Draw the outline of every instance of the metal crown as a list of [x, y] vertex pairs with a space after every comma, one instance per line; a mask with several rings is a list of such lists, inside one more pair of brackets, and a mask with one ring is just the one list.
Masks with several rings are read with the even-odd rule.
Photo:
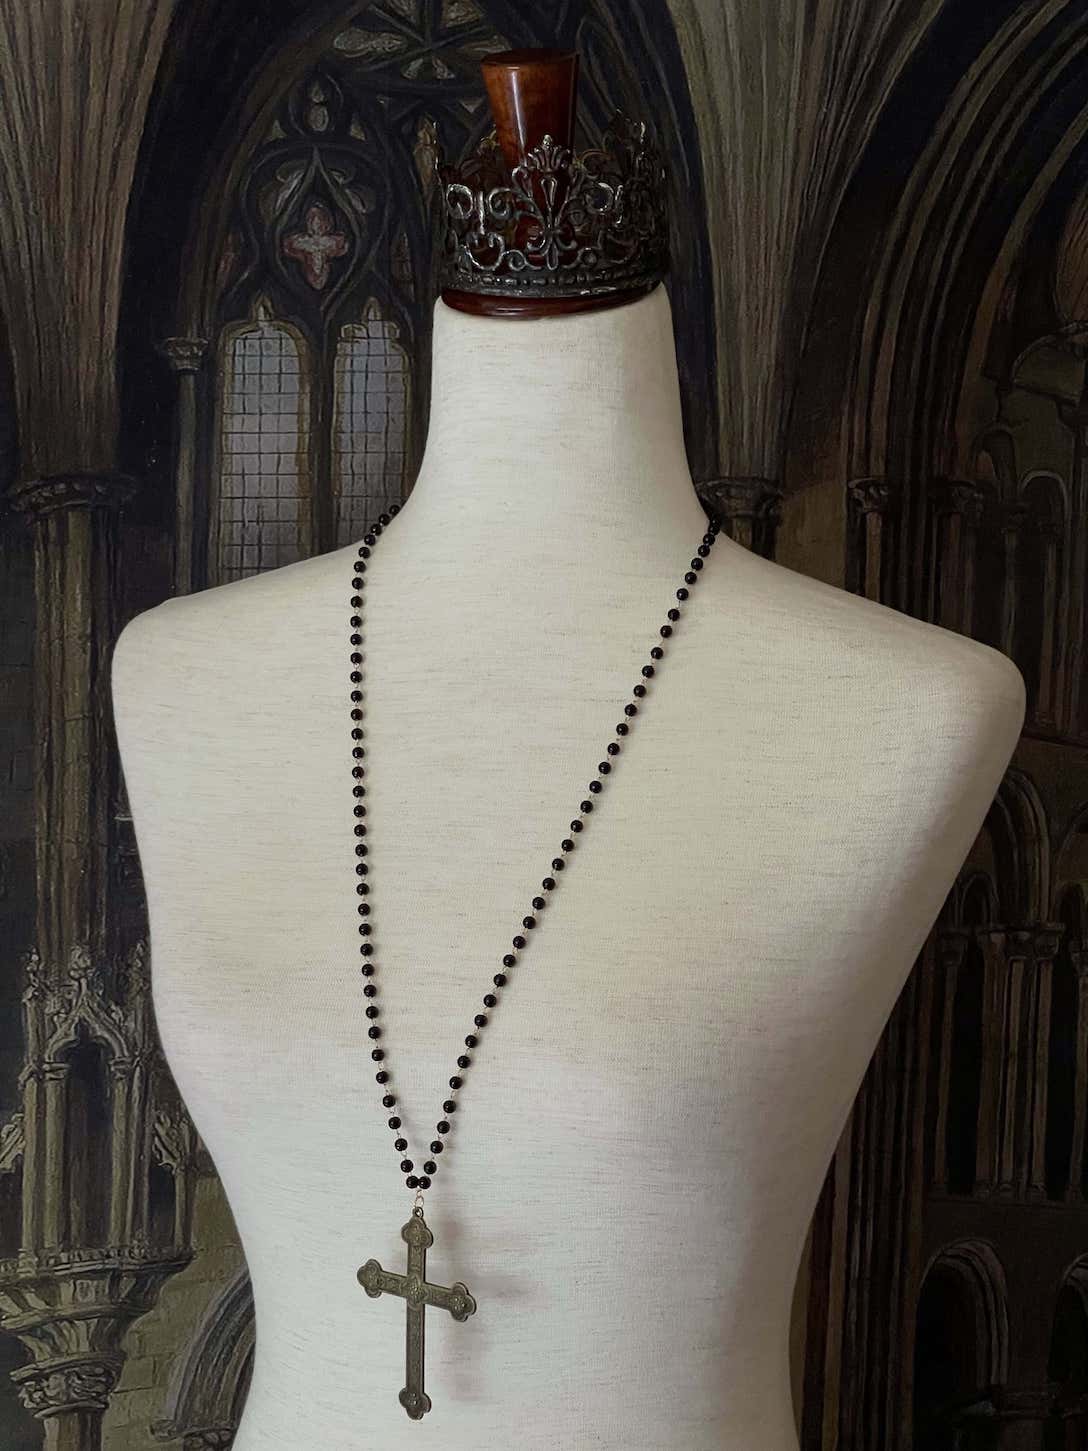
[[506, 165], [494, 129], [483, 138], [475, 152], [459, 165], [438, 162], [444, 229], [440, 269], [441, 287], [493, 297], [592, 298], [622, 292], [649, 291], [663, 276], [668, 266], [668, 216], [665, 168], [645, 125], [617, 113], [605, 132], [600, 147], [578, 153], [546, 136], [512, 168]]

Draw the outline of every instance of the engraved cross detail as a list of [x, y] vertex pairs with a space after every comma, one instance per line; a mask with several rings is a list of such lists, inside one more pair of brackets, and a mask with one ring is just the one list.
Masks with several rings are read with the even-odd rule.
[[316, 290], [323, 290], [329, 278], [332, 259], [345, 256], [348, 249], [348, 239], [344, 234], [334, 230], [334, 218], [327, 208], [318, 203], [312, 203], [307, 210], [304, 219], [305, 231], [293, 233], [283, 240], [283, 251], [287, 256], [300, 263], [309, 284]]
[[417, 1421], [431, 1409], [431, 1401], [424, 1391], [424, 1315], [426, 1306], [447, 1310], [455, 1320], [463, 1321], [476, 1311], [476, 1303], [465, 1285], [459, 1282], [449, 1288], [429, 1283], [426, 1279], [426, 1251], [435, 1241], [419, 1209], [401, 1229], [401, 1236], [408, 1246], [406, 1275], [387, 1271], [374, 1259], [369, 1260], [357, 1271], [357, 1278], [369, 1297], [378, 1298], [383, 1292], [405, 1298], [407, 1311], [406, 1344], [406, 1383], [397, 1397], [410, 1418]]

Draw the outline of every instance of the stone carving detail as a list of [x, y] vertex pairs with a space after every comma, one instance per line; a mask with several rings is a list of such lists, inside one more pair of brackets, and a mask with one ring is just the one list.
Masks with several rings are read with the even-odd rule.
[[80, 1409], [105, 1409], [120, 1369], [114, 1362], [83, 1362], [60, 1368], [37, 1370], [23, 1378], [16, 1377], [20, 1396], [28, 1411], [41, 1418], [65, 1411]]

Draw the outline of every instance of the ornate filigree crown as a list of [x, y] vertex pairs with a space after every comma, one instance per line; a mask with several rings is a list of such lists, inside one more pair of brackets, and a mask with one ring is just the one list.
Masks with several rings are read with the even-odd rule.
[[484, 137], [474, 154], [458, 166], [439, 161], [443, 225], [440, 279], [442, 288], [494, 298], [605, 298], [612, 294], [646, 292], [662, 278], [668, 266], [668, 220], [665, 170], [658, 151], [642, 124], [618, 114], [607, 128], [600, 147], [578, 153], [547, 135], [512, 168], [507, 165], [494, 130]]

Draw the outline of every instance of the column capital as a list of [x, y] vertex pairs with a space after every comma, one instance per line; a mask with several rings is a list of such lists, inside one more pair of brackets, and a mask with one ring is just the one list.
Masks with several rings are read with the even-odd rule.
[[67, 1359], [41, 1364], [36, 1363], [13, 1371], [11, 1377], [27, 1410], [40, 1419], [79, 1410], [106, 1410], [121, 1369], [121, 1357], [100, 1357], [91, 1359]]
[[200, 370], [206, 357], [208, 345], [207, 338], [177, 336], [163, 339], [158, 345], [158, 351], [169, 363], [176, 373], [194, 373]]
[[84, 508], [116, 509], [132, 497], [138, 487], [137, 480], [118, 472], [70, 472], [23, 481], [12, 486], [8, 496], [14, 509], [32, 518], [38, 518], [59, 510]]
[[846, 491], [856, 506], [859, 514], [890, 514], [897, 507], [902, 492], [897, 484], [891, 479], [873, 478], [871, 479], [851, 479], [846, 486]]
[[978, 485], [966, 480], [938, 477], [930, 481], [928, 490], [931, 503], [942, 513], [963, 515], [970, 523], [977, 523], [981, 518], [985, 496], [983, 491]]
[[946, 972], [961, 965], [972, 935], [969, 929], [957, 926], [940, 927], [935, 935], [937, 955], [941, 968]]
[[721, 520], [747, 519], [776, 523], [782, 495], [782, 488], [775, 480], [759, 477], [726, 477], [701, 481], [696, 486], [697, 493], [709, 510]]
[[236, 1428], [226, 1427], [216, 1427], [203, 1429], [187, 1433], [182, 1443], [182, 1451], [228, 1451], [233, 1444], [236, 1434]]

